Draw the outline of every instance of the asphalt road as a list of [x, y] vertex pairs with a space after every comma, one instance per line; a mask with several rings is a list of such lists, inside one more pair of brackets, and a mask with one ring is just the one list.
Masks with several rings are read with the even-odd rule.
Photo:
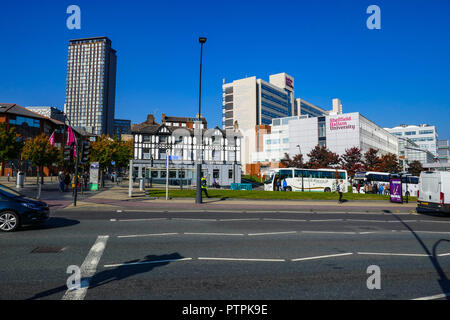
[[[44, 227], [29, 227], [14, 233], [0, 233], [0, 243], [2, 279], [0, 283], [0, 299], [190, 299], [194, 300], [211, 299], [339, 299], [411, 299], [428, 297], [445, 300], [445, 293], [450, 293], [450, 217], [413, 214], [316, 212], [228, 212], [224, 210], [212, 212], [176, 211], [147, 212], [143, 210], [104, 211], [60, 210], [51, 213], [52, 217]], [[70, 274], [65, 272], [70, 265], [81, 266], [81, 289], [68, 291], [66, 282]], [[372, 273], [368, 273], [368, 266], [379, 266], [381, 289], [368, 289], [367, 282]], [[33, 253], [36, 248], [56, 250], [52, 253]]]

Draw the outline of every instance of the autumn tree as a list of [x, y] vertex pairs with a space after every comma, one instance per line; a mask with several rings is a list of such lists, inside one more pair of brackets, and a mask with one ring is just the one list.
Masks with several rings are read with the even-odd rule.
[[387, 153], [380, 158], [380, 163], [377, 168], [377, 171], [393, 173], [398, 173], [402, 170], [401, 169], [398, 159], [396, 155], [391, 153]]
[[23, 142], [20, 137], [20, 136], [16, 131], [15, 127], [11, 126], [9, 129], [6, 124], [3, 122], [0, 126], [0, 164], [8, 160], [19, 159], [23, 146]]
[[325, 168], [335, 168], [339, 163], [339, 155], [330, 151], [324, 146], [317, 145], [312, 151], [308, 154], [309, 160], [305, 166], [312, 169]]
[[303, 161], [303, 155], [301, 154], [296, 154], [292, 160], [289, 155], [286, 152], [285, 155], [281, 162], [283, 164], [287, 167], [300, 168], [304, 168], [305, 166], [304, 162]]
[[341, 157], [342, 169], [343, 169], [347, 170], [349, 177], [354, 177], [355, 173], [363, 170], [364, 169], [364, 165], [362, 161], [362, 155], [361, 151], [362, 150], [357, 147], [353, 147], [349, 149], [346, 149], [344, 154]]
[[424, 169], [420, 161], [415, 160], [408, 164], [408, 173], [412, 174], [414, 176], [419, 176], [421, 171], [425, 170]]
[[57, 148], [53, 147], [50, 143], [49, 138], [43, 133], [33, 138], [28, 140], [25, 144], [23, 148], [22, 154], [23, 158], [29, 160], [33, 164], [37, 166], [37, 170], [38, 190], [37, 199], [40, 199], [41, 190], [41, 186], [40, 175], [43, 174], [43, 167], [50, 167], [54, 163], [58, 161], [58, 156], [59, 152]]
[[363, 160], [364, 167], [366, 171], [375, 171], [379, 170], [379, 165], [381, 164], [381, 160], [378, 156], [378, 150], [376, 149], [370, 148], [364, 155], [364, 162]]

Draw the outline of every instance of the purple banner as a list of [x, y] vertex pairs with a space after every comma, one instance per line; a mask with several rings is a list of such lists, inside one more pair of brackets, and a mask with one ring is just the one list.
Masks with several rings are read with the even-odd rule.
[[391, 202], [395, 202], [402, 203], [402, 184], [401, 179], [390, 179], [390, 200]]

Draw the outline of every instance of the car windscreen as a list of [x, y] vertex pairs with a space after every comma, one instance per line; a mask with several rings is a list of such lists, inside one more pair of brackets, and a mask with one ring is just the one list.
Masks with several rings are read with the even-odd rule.
[[1, 184], [0, 185], [0, 192], [1, 192], [13, 197], [23, 197], [23, 195], [15, 190], [12, 189]]

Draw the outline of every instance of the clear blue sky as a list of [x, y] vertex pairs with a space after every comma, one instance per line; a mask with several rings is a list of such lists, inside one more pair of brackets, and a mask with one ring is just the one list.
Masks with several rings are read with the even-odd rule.
[[[107, 1], [103, 0], [73, 1], [16, 1], [1, 1], [0, 8], [0, 101], [27, 105], [53, 105], [62, 109], [64, 104], [67, 49], [69, 39], [98, 36], [109, 36], [118, 55], [117, 66], [116, 117], [130, 119], [135, 123], [144, 121], [147, 114], [156, 112], [159, 121], [161, 113], [179, 116], [195, 116], [198, 105], [199, 51], [198, 36], [207, 36], [208, 40], [204, 47], [203, 91], [202, 108], [210, 126], [221, 125], [222, 78], [230, 81], [247, 76], [256, 76], [267, 80], [270, 74], [285, 72], [295, 77], [295, 95], [323, 107], [331, 109], [331, 99], [337, 97], [341, 99], [345, 113], [358, 111], [381, 126], [392, 126], [402, 123], [414, 124], [425, 123], [437, 125], [439, 138], [450, 138], [450, 0], [404, 0], [264, 1], [219, 1], [215, 0], [203, 1]], [[81, 30], [67, 30], [66, 25], [66, 7], [75, 3], [81, 7]], [[381, 30], [366, 29], [366, 7], [376, 3], [381, 9]]]

